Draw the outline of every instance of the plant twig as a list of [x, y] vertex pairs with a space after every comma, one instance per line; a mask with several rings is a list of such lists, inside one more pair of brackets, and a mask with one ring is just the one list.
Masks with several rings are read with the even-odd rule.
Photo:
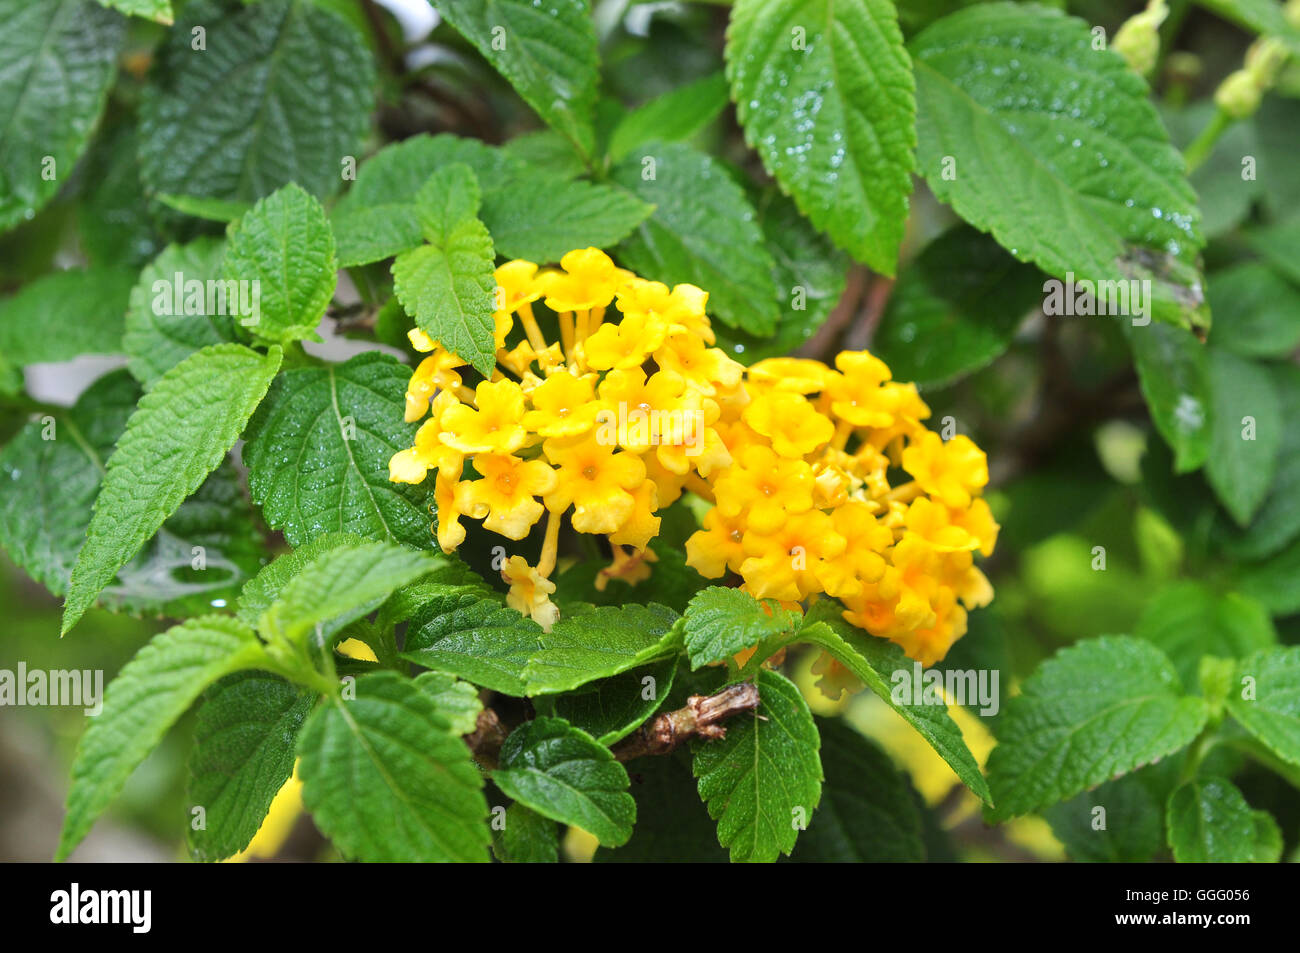
[[722, 723], [738, 713], [756, 710], [760, 701], [758, 689], [753, 682], [741, 682], [710, 696], [691, 695], [683, 708], [657, 716], [614, 747], [613, 752], [618, 761], [629, 761], [641, 756], [666, 754], [694, 736], [710, 740], [719, 740], [725, 737], [726, 729]]
[[498, 763], [501, 748], [508, 734], [495, 710], [491, 708], [484, 708], [479, 712], [475, 730], [463, 738], [477, 761], [489, 769], [495, 769]]

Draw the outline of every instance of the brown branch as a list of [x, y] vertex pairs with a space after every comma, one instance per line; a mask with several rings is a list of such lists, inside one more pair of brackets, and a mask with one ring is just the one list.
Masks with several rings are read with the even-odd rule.
[[[683, 708], [657, 716], [612, 748], [616, 760], [627, 761], [643, 756], [667, 754], [683, 743], [694, 737], [717, 741], [725, 737], [726, 730], [722, 722], [739, 713], [756, 709], [760, 701], [758, 689], [752, 682], [742, 682], [728, 687], [711, 696], [691, 695]], [[498, 713], [493, 708], [484, 708], [479, 712], [475, 730], [463, 737], [476, 762], [491, 771], [497, 767], [502, 746], [509, 732]]]
[[476, 760], [489, 769], [495, 769], [498, 763], [501, 748], [507, 736], [507, 732], [495, 710], [491, 708], [484, 708], [478, 713], [475, 731], [463, 737]]
[[752, 682], [743, 682], [729, 687], [711, 696], [691, 695], [683, 708], [657, 716], [614, 747], [613, 752], [618, 761], [629, 761], [641, 756], [666, 754], [694, 736], [714, 741], [725, 738], [726, 730], [722, 722], [739, 713], [756, 709], [760, 701], [758, 689]]

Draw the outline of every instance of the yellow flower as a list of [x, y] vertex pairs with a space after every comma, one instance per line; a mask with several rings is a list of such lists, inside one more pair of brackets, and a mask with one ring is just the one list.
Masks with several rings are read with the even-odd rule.
[[598, 416], [605, 405], [595, 398], [594, 375], [576, 376], [566, 371], [552, 375], [532, 391], [530, 396], [534, 409], [523, 416], [523, 424], [531, 431], [546, 437], [568, 437], [586, 433], [596, 424]]
[[575, 311], [608, 306], [621, 286], [632, 277], [632, 273], [616, 267], [606, 253], [594, 248], [570, 251], [561, 260], [562, 271], [545, 273], [540, 279], [548, 307], [557, 312]]
[[772, 533], [762, 534], [750, 528], [744, 533], [742, 545], [747, 557], [739, 569], [748, 589], [757, 598], [775, 598], [781, 600], [799, 600], [821, 590], [817, 575], [824, 561], [840, 555], [846, 547], [846, 539], [835, 531], [830, 517], [816, 509], [790, 517]]
[[651, 565], [659, 560], [654, 550], [646, 549], [630, 553], [615, 544], [611, 564], [598, 572], [593, 584], [598, 591], [604, 592], [611, 580], [618, 579], [632, 586], [651, 577]]
[[497, 362], [521, 378], [530, 373], [531, 366], [535, 361], [544, 373], [548, 374], [563, 363], [563, 353], [558, 343], [553, 343], [540, 352], [535, 351], [532, 344], [528, 339], [523, 339], [511, 350], [498, 349]]
[[747, 372], [747, 379], [763, 386], [806, 395], [822, 391], [833, 376], [829, 369], [819, 361], [807, 359], [783, 357], [765, 359], [750, 366]]
[[516, 555], [509, 558], [502, 570], [502, 577], [510, 587], [507, 597], [507, 605], [532, 618], [548, 633], [559, 617], [559, 609], [551, 601], [549, 596], [555, 592], [555, 585], [527, 563], [523, 557]]
[[520, 259], [510, 261], [495, 269], [494, 276], [497, 287], [496, 308], [498, 312], [510, 313], [540, 298], [543, 292], [543, 288], [537, 277], [538, 266], [534, 263]]
[[863, 689], [864, 685], [849, 669], [828, 652], [822, 652], [811, 668], [812, 674], [819, 675], [816, 685], [820, 692], [830, 701], [838, 701], [846, 691], [853, 695]]
[[784, 457], [802, 457], [829, 441], [834, 435], [835, 428], [831, 421], [816, 411], [806, 398], [798, 394], [786, 392], [772, 392], [755, 398], [744, 410], [742, 418], [754, 431], [770, 439], [775, 452]]
[[709, 294], [692, 284], [678, 284], [669, 292], [667, 286], [659, 282], [633, 278], [618, 293], [617, 304], [620, 311], [625, 315], [637, 312], [653, 312], [669, 325], [669, 331], [681, 329], [711, 344], [715, 343], [715, 337], [705, 313]]
[[465, 485], [459, 482], [459, 472], [440, 470], [435, 481], [435, 499], [437, 515], [436, 533], [440, 548], [446, 553], [452, 553], [463, 541], [467, 533], [459, 521], [465, 514], [462, 505]]
[[870, 505], [862, 502], [849, 502], [832, 512], [832, 525], [849, 543], [840, 555], [824, 560], [818, 568], [818, 578], [827, 593], [838, 598], [850, 597], [861, 593], [865, 584], [878, 582], [887, 567], [883, 554], [894, 542], [892, 531], [877, 520]]
[[658, 506], [656, 485], [651, 481], [645, 479], [633, 492], [634, 504], [630, 515], [617, 531], [609, 535], [610, 542], [617, 545], [628, 545], [637, 550], [645, 550], [651, 539], [658, 535], [662, 519], [654, 514]]
[[707, 512], [702, 521], [703, 528], [688, 538], [685, 545], [688, 565], [707, 578], [718, 578], [724, 575], [728, 569], [737, 573], [745, 559], [743, 544], [745, 521], [742, 516], [726, 517], [716, 506]]
[[945, 442], [935, 432], [927, 431], [902, 451], [902, 464], [926, 493], [953, 508], [969, 506], [974, 493], [980, 491], [988, 482], [987, 456], [965, 435], [958, 435]]
[[389, 480], [394, 482], [418, 484], [426, 478], [428, 470], [434, 468], [460, 471], [463, 460], [463, 453], [443, 443], [440, 417], [447, 408], [458, 403], [454, 395], [442, 390], [434, 400], [432, 416], [417, 430], [414, 446], [395, 454], [389, 461]]
[[893, 423], [893, 413], [886, 404], [881, 385], [891, 378], [890, 370], [884, 362], [865, 351], [855, 352], [842, 352], [836, 356], [836, 366], [841, 373], [830, 377], [827, 390], [832, 402], [832, 412], [838, 417], [860, 427], [883, 427]]
[[458, 356], [444, 349], [435, 347], [434, 352], [430, 357], [423, 359], [412, 374], [406, 393], [405, 404], [405, 421], [410, 422], [418, 420], [428, 411], [430, 397], [438, 390], [453, 391], [462, 384], [462, 379], [454, 369], [465, 364]]
[[596, 370], [627, 369], [638, 367], [662, 344], [667, 333], [667, 325], [663, 320], [650, 313], [638, 314], [626, 315], [619, 323], [604, 323], [583, 343], [583, 354], [587, 365]]
[[989, 505], [984, 499], [975, 498], [968, 509], [958, 509], [950, 511], [953, 525], [961, 527], [977, 539], [979, 552], [985, 556], [989, 556], [993, 553], [1000, 527], [994, 519]]
[[543, 461], [537, 459], [526, 461], [512, 455], [480, 454], [474, 458], [474, 465], [483, 478], [468, 484], [463, 496], [463, 505], [467, 516], [484, 520], [483, 527], [514, 540], [523, 539], [544, 512], [544, 507], [535, 497], [551, 492], [555, 487], [557, 479], [555, 472]]
[[911, 502], [906, 513], [905, 522], [907, 529], [936, 549], [942, 551], [974, 550], [980, 545], [978, 539], [963, 527], [952, 524], [948, 508], [921, 495]]
[[756, 445], [744, 449], [738, 465], [733, 465], [717, 478], [714, 488], [720, 512], [725, 516], [734, 517], [744, 513], [748, 527], [759, 533], [772, 533], [789, 515], [805, 512], [813, 508], [813, 470], [805, 461], [781, 458], [768, 447]]
[[721, 349], [706, 347], [704, 340], [694, 334], [675, 332], [667, 336], [662, 346], [654, 350], [655, 361], [661, 369], [674, 371], [681, 375], [688, 383], [706, 396], [713, 396], [720, 391], [735, 388], [741, 380], [744, 373], [744, 367], [726, 355]]
[[658, 444], [675, 429], [683, 432], [687, 426], [703, 429], [701, 402], [697, 393], [686, 394], [684, 379], [671, 371], [659, 371], [648, 379], [644, 371], [638, 366], [622, 370], [613, 370], [606, 375], [599, 388], [602, 404], [606, 411], [600, 422], [608, 443], [615, 442], [639, 454]]
[[443, 442], [464, 453], [498, 453], [509, 454], [522, 447], [527, 438], [527, 432], [522, 423], [526, 402], [522, 389], [514, 381], [502, 380], [496, 382], [486, 381], [479, 383], [475, 392], [475, 409], [461, 403], [448, 409], [442, 414]]
[[616, 532], [631, 517], [635, 502], [633, 493], [645, 480], [645, 464], [636, 456], [602, 444], [590, 434], [581, 438], [550, 438], [543, 445], [543, 452], [559, 469], [557, 486], [545, 498], [546, 507], [553, 513], [563, 513], [571, 504], [576, 508], [571, 522], [578, 532], [604, 534]]

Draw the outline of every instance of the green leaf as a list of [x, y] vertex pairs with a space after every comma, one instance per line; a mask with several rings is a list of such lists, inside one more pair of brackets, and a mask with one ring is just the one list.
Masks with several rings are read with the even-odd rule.
[[1300, 322], [1294, 319], [1300, 311], [1300, 289], [1280, 276], [1272, 267], [1256, 262], [1244, 262], [1213, 274], [1207, 290], [1214, 321], [1209, 338], [1210, 345], [1247, 358], [1281, 358], [1293, 352], [1300, 344]]
[[1243, 660], [1237, 667], [1236, 678], [1226, 699], [1226, 706], [1230, 714], [1267, 748], [1284, 761], [1300, 766], [1300, 646], [1262, 650]]
[[1208, 350], [1189, 330], [1158, 323], [1126, 330], [1132, 350], [1142, 392], [1156, 428], [1175, 453], [1175, 472], [1184, 473], [1199, 468], [1209, 456], [1212, 440], [1212, 402]]
[[357, 355], [344, 363], [290, 369], [278, 376], [250, 425], [242, 457], [249, 470], [249, 488], [270, 526], [282, 530], [290, 544], [299, 546], [327, 532], [349, 532], [375, 539], [395, 541], [426, 549], [432, 545], [426, 487], [389, 482], [388, 462], [394, 454], [413, 445], [416, 426], [403, 421], [404, 395], [411, 371], [392, 357], [372, 351]]
[[680, 650], [680, 633], [677, 614], [666, 607], [653, 603], [647, 606], [637, 605], [589, 607], [571, 606], [549, 632], [540, 634], [541, 647], [528, 661], [525, 678], [529, 695], [543, 695], [569, 691], [591, 681], [616, 675], [633, 668], [676, 655]]
[[728, 103], [728, 89], [726, 77], [721, 71], [674, 89], [623, 116], [610, 134], [607, 154], [611, 160], [617, 162], [639, 147], [655, 141], [688, 141], [717, 118]]
[[1167, 808], [1168, 841], [1177, 863], [1219, 862], [1226, 863], [1252, 862], [1255, 858], [1256, 832], [1254, 813], [1239, 790], [1228, 779], [1212, 777], [1191, 781], [1180, 786], [1170, 797]]
[[[251, 202], [292, 181], [320, 197], [334, 193], [342, 183], [341, 161], [358, 153], [371, 125], [375, 66], [359, 34], [336, 14], [304, 0], [271, 0], [247, 6], [228, 0], [204, 0], [186, 4], [182, 17], [162, 49], [153, 81], [146, 86], [141, 104], [140, 158], [143, 178], [154, 193]], [[204, 27], [206, 48], [194, 50], [192, 30]]]
[[630, 839], [636, 816], [635, 803], [628, 792], [628, 775], [608, 749], [562, 719], [539, 717], [520, 726], [507, 738], [501, 749], [500, 766], [491, 776], [502, 792], [534, 811], [561, 823], [575, 825], [596, 837], [605, 846], [616, 847]]
[[264, 611], [257, 627], [268, 637], [277, 632], [292, 642], [302, 643], [318, 625], [334, 632], [374, 610], [397, 589], [417, 579], [433, 566], [427, 554], [388, 543], [368, 542], [357, 546], [338, 546], [322, 553], [303, 566], [282, 588], [275, 602]]
[[1300, 139], [1300, 101], [1284, 96], [1266, 96], [1254, 118], [1254, 137], [1257, 148], [1257, 181], [1265, 205], [1274, 220], [1281, 220], [1292, 212], [1300, 201], [1300, 181], [1285, 171], [1291, 167]]
[[756, 646], [766, 638], [778, 636], [799, 626], [800, 614], [784, 609], [775, 599], [761, 602], [748, 593], [731, 587], [713, 586], [701, 591], [692, 598], [683, 617], [685, 647], [690, 657], [692, 670], [729, 658], [744, 649]]
[[[221, 281], [221, 267], [225, 250], [222, 240], [204, 237], [185, 245], [169, 245], [140, 272], [139, 278], [130, 294], [122, 343], [131, 373], [143, 384], [150, 385], [178, 363], [208, 345], [235, 341], [234, 313], [238, 311], [238, 295], [233, 302], [227, 294], [231, 289]], [[210, 280], [214, 291], [211, 302], [207, 293]]]
[[257, 202], [249, 213], [230, 225], [223, 269], [225, 278], [260, 288], [260, 306], [240, 321], [257, 336], [268, 341], [283, 344], [301, 339], [320, 340], [315, 330], [333, 296], [337, 280], [334, 239], [323, 210], [316, 199], [292, 182]]
[[441, 0], [437, 10], [459, 32], [500, 72], [544, 121], [571, 140], [585, 156], [593, 153], [591, 114], [595, 102], [598, 77], [597, 39], [586, 0], [557, 0], [544, 8], [525, 0]]
[[472, 169], [466, 163], [456, 163], [438, 168], [416, 194], [414, 210], [425, 240], [436, 246], [446, 247], [454, 230], [463, 220], [476, 217], [481, 206], [482, 197], [479, 185]]
[[1023, 684], [1021, 694], [1009, 701], [999, 725], [999, 742], [987, 762], [996, 806], [990, 813], [992, 819], [1004, 819], [1047, 806], [1180, 750], [1198, 734], [1208, 717], [1205, 699], [1183, 695], [1177, 673], [1166, 656], [1148, 642], [1123, 636], [1106, 636], [1077, 643], [1044, 662]]
[[1041, 303], [1040, 272], [1008, 255], [989, 237], [972, 228], [960, 225], [933, 241], [903, 273], [896, 285], [872, 344], [872, 351], [889, 365], [897, 380], [914, 381], [922, 390], [945, 386], [990, 363], [1006, 350], [1024, 318]]
[[850, 260], [824, 234], [817, 232], [790, 200], [772, 187], [756, 203], [764, 238], [774, 262], [774, 281], [778, 298], [779, 316], [775, 332], [770, 337], [760, 338], [716, 323], [713, 329], [721, 346], [736, 359], [748, 364], [768, 357], [787, 356], [805, 344], [825, 321], [844, 293]]
[[228, 223], [235, 221], [252, 209], [253, 203], [249, 201], [164, 193], [156, 193], [155, 199], [169, 208], [188, 216], [209, 221]]
[[331, 216], [331, 228], [335, 238], [340, 266], [348, 268], [380, 261], [417, 247], [421, 244], [423, 238], [413, 206], [391, 204], [366, 208], [339, 205]]
[[672, 690], [676, 674], [677, 658], [668, 658], [656, 663], [627, 671], [613, 677], [592, 682], [555, 698], [555, 714], [594, 737], [602, 745], [612, 745], [638, 728], [659, 710]]
[[1174, 663], [1183, 685], [1196, 685], [1200, 660], [1204, 656], [1242, 658], [1276, 643], [1276, 634], [1270, 618], [1258, 603], [1234, 593], [1219, 594], [1202, 583], [1189, 580], [1175, 583], [1159, 591], [1147, 606], [1133, 633], [1159, 647]]
[[540, 646], [541, 628], [534, 622], [496, 600], [474, 592], [462, 592], [430, 599], [412, 616], [401, 657], [424, 667], [456, 675], [480, 686], [514, 696], [526, 695], [525, 670], [529, 659]]
[[815, 225], [856, 258], [888, 276], [894, 275], [912, 188], [913, 150], [916, 145], [914, 79], [893, 3], [883, 0], [737, 0], [733, 7], [726, 48], [728, 72], [741, 125], [769, 171]]
[[314, 538], [311, 542], [278, 556], [258, 572], [244, 587], [239, 597], [235, 610], [237, 617], [254, 628], [264, 612], [278, 599], [285, 586], [308, 565], [318, 557], [336, 548], [352, 548], [363, 545], [368, 541], [364, 538], [350, 533], [331, 533]]
[[90, 263], [96, 265], [126, 265], [138, 268], [159, 252], [165, 243], [160, 234], [166, 214], [159, 204], [147, 196], [140, 180], [137, 159], [138, 128], [135, 120], [125, 119], [102, 130], [84, 159], [87, 167], [96, 169], [95, 181], [88, 183], [76, 208], [77, 228], [81, 244]]
[[106, 690], [102, 712], [92, 720], [78, 746], [56, 860], [64, 860], [88, 832], [97, 817], [119, 792], [129, 775], [162, 738], [165, 732], [209, 685], [228, 673], [254, 666], [265, 655], [252, 630], [230, 617], [206, 616], [184, 622], [153, 638], [120, 672]]
[[622, 239], [652, 211], [650, 207], [614, 186], [572, 181], [576, 171], [537, 166], [520, 160], [515, 154], [477, 142], [448, 135], [421, 135], [384, 148], [362, 166], [355, 184], [331, 215], [342, 264], [348, 266], [380, 260], [420, 245], [422, 235], [414, 206], [418, 192], [434, 172], [462, 162], [474, 172], [482, 191], [481, 217], [488, 229], [497, 254], [542, 262], [557, 261], [569, 250], [588, 246], [607, 247]]
[[918, 164], [935, 195], [1022, 260], [1031, 261], [1059, 279], [1151, 280], [1154, 317], [1183, 324], [1202, 319], [1195, 256], [1201, 244], [1195, 194], [1185, 179], [1183, 160], [1169, 143], [1142, 79], [1112, 50], [1094, 48], [1087, 23], [1043, 7], [990, 2], [959, 11], [928, 27], [908, 45], [915, 65], [918, 112]]
[[464, 735], [473, 732], [477, 726], [478, 713], [484, 709], [478, 697], [478, 690], [472, 685], [441, 672], [426, 672], [414, 679], [415, 686], [433, 699], [439, 712], [446, 719], [453, 733]]
[[822, 801], [790, 857], [794, 861], [844, 863], [879, 862], [923, 862], [926, 858], [921, 815], [911, 784], [895, 767], [886, 753], [876, 744], [838, 718], [818, 718], [816, 722], [821, 741], [821, 761], [825, 776]]
[[25, 285], [19, 293], [0, 303], [0, 353], [16, 365], [66, 361], [83, 354], [122, 354], [124, 317], [135, 276], [130, 269], [121, 267], [92, 267], [59, 271], [41, 277]]
[[1296, 538], [1279, 552], [1259, 562], [1236, 565], [1232, 574], [1237, 589], [1243, 594], [1258, 601], [1275, 616], [1289, 615], [1300, 611], [1300, 538]]
[[395, 292], [404, 309], [414, 317], [417, 326], [444, 347], [468, 362], [484, 376], [490, 376], [495, 363], [493, 320], [495, 280], [493, 244], [486, 227], [476, 218], [461, 219], [448, 233], [446, 246], [424, 245], [398, 255], [392, 266]]
[[[1201, 214], [1201, 230], [1208, 240], [1229, 232], [1248, 217], [1263, 187], [1257, 176], [1243, 176], [1243, 159], [1247, 156], [1260, 157], [1254, 124], [1250, 122], [1234, 122], [1222, 132], [1209, 154], [1189, 175], [1189, 181], [1196, 193]], [[1174, 147], [1184, 151], [1213, 120], [1218, 106], [1208, 97], [1181, 109], [1162, 102], [1158, 105]], [[1211, 300], [1211, 311], [1216, 326], [1220, 318]]]
[[281, 354], [275, 346], [266, 357], [240, 345], [225, 344], [206, 347], [167, 372], [139, 402], [108, 464], [87, 532], [87, 540], [74, 565], [64, 610], [62, 633], [69, 631], [117, 572], [200, 485], [236, 441], [279, 367]]
[[773, 333], [778, 317], [772, 258], [766, 247], [753, 210], [743, 191], [719, 162], [683, 143], [670, 143], [641, 148], [612, 169], [612, 179], [656, 209], [619, 248], [615, 256], [644, 277], [670, 284], [691, 283], [710, 291], [709, 307], [723, 323], [760, 336]]
[[[1249, 527], [1243, 530], [1226, 518], [1220, 521], [1217, 543], [1227, 552], [1238, 559], [1258, 559], [1275, 554], [1300, 534], [1300, 426], [1283, 426], [1275, 476], [1267, 496]], [[1273, 384], [1280, 402], [1282, 420], [1289, 423], [1300, 418], [1300, 368], [1284, 364], [1271, 367]]]
[[500, 146], [503, 152], [527, 165], [544, 170], [566, 179], [575, 178], [587, 172], [585, 162], [572, 143], [554, 130], [544, 129], [516, 136]]
[[129, 16], [137, 16], [149, 19], [165, 25], [171, 25], [173, 21], [173, 15], [170, 0], [98, 0], [105, 7], [114, 8]]
[[[230, 461], [224, 461], [166, 521], [155, 535], [100, 593], [96, 603], [116, 610], [181, 617], [206, 613], [233, 600], [244, 582], [259, 570], [266, 545], [243, 489], [239, 470]], [[81, 530], [68, 554], [67, 565], [70, 570], [92, 516], [90, 499], [81, 510]]]
[[[106, 464], [140, 395], [139, 387], [123, 369], [109, 374], [92, 384], [71, 408], [28, 423], [0, 453], [0, 478], [7, 487], [6, 506], [0, 510], [0, 541], [14, 561], [56, 595], [65, 595], [76, 557], [84, 542]], [[98, 604], [179, 616], [205, 612], [235, 595], [241, 582], [257, 571], [263, 545], [233, 466], [223, 464], [164, 524], [155, 536], [98, 596]], [[203, 568], [195, 569], [195, 546], [202, 547]]]
[[498, 860], [504, 863], [556, 863], [558, 859], [558, 837], [556, 823], [518, 803], [513, 803], [505, 810], [504, 825], [500, 830], [493, 829], [493, 851]]
[[688, 754], [682, 749], [669, 755], [641, 758], [629, 764], [630, 789], [637, 806], [636, 824], [631, 840], [616, 850], [599, 848], [592, 859], [597, 863], [644, 863], [648, 862], [697, 863], [727, 863], [729, 853], [717, 844], [716, 827], [699, 797]]
[[1247, 526], [1263, 502], [1276, 472], [1279, 449], [1285, 424], [1278, 395], [1269, 372], [1265, 367], [1211, 346], [1207, 355], [1212, 398], [1212, 424], [1211, 449], [1205, 465], [1206, 478], [1218, 497], [1239, 525]]
[[558, 262], [567, 251], [587, 247], [611, 247], [627, 237], [654, 212], [654, 207], [622, 190], [583, 181], [566, 181], [554, 175], [529, 168], [522, 172], [508, 185], [485, 194], [482, 216], [490, 231], [498, 254], [538, 262]]
[[1043, 815], [1073, 860], [1080, 862], [1117, 863], [1144, 863], [1155, 859], [1165, 847], [1165, 806], [1170, 785], [1168, 762], [1162, 762], [1102, 784], [1092, 790], [1045, 809]]
[[725, 740], [693, 742], [693, 772], [699, 780], [698, 791], [717, 823], [718, 844], [729, 849], [732, 862], [771, 862], [794, 848], [800, 825], [795, 821], [811, 817], [821, 798], [823, 773], [818, 754], [820, 743], [818, 731], [806, 702], [795, 685], [775, 672], [762, 669], [757, 679], [761, 702], [755, 717], [740, 716], [727, 721]]
[[1271, 814], [1263, 810], [1254, 810], [1252, 814], [1254, 822], [1254, 840], [1252, 861], [1256, 863], [1278, 863], [1281, 859], [1284, 843], [1280, 827]]
[[347, 857], [370, 862], [485, 862], [490, 835], [486, 822], [488, 807], [482, 791], [483, 781], [466, 746], [428, 694], [394, 672], [380, 672], [357, 678], [355, 700], [331, 698], [311, 715], [298, 744], [304, 803], [318, 826]]
[[192, 823], [187, 832], [190, 854], [198, 861], [218, 861], [246, 849], [262, 823], [275, 796], [293, 772], [296, 737], [317, 696], [274, 675], [253, 670], [229, 675], [208, 690], [199, 709], [190, 759], [187, 798], [190, 808], [203, 807], [205, 826], [195, 829]]
[[68, 181], [97, 124], [116, 73], [116, 61], [126, 35], [124, 19], [88, 0], [0, 0], [0, 21], [6, 25], [0, 40], [0, 114], [5, 117], [0, 127], [0, 232], [32, 218]]
[[[333, 210], [334, 219], [367, 209], [381, 209], [387, 214], [402, 214], [403, 208], [412, 213], [417, 194], [435, 172], [447, 166], [462, 163], [473, 171], [484, 194], [507, 186], [514, 176], [527, 167], [523, 162], [480, 141], [447, 134], [432, 136], [422, 134], [386, 146], [361, 165], [355, 183]], [[346, 241], [339, 235], [341, 251]], [[418, 220], [412, 215], [410, 219], [418, 228]]]
[[957, 725], [950, 716], [945, 705], [928, 704], [921, 699], [903, 701], [894, 697], [894, 687], [903, 682], [912, 683], [915, 664], [896, 645], [871, 635], [847, 623], [842, 617], [842, 607], [831, 599], [822, 599], [809, 608], [802, 627], [793, 637], [793, 641], [812, 643], [828, 651], [879, 697], [911, 724], [947, 763], [962, 782], [988, 804], [992, 801], [987, 784]]

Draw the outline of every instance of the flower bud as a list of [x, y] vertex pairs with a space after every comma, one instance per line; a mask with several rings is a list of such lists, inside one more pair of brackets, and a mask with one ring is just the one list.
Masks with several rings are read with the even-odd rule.
[[1240, 120], [1253, 115], [1258, 108], [1262, 97], [1262, 91], [1252, 74], [1247, 69], [1240, 69], [1229, 75], [1215, 91], [1214, 100], [1217, 106], [1232, 119]]
[[1148, 75], [1154, 67], [1159, 51], [1158, 28], [1168, 15], [1168, 9], [1164, 0], [1152, 0], [1147, 9], [1137, 14], [1124, 23], [1117, 32], [1111, 47], [1124, 57], [1132, 69], [1141, 75]]

